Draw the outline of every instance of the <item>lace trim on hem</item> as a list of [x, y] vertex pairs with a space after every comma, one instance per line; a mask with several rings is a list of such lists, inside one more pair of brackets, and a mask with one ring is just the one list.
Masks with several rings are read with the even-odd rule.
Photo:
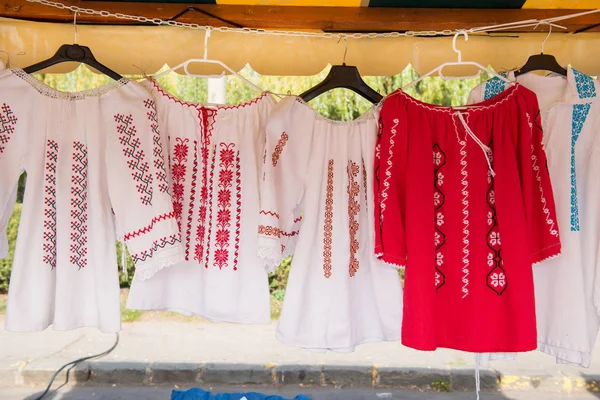
[[279, 241], [275, 239], [261, 236], [259, 236], [258, 241], [257, 255], [262, 262], [264, 267], [268, 274], [274, 273], [276, 269], [281, 263], [283, 258], [281, 250], [279, 247]]
[[139, 280], [147, 280], [153, 277], [158, 272], [163, 269], [174, 265], [183, 262], [185, 258], [183, 248], [179, 242], [176, 246], [163, 250], [156, 255], [149, 261], [140, 265], [138, 264], [135, 269], [134, 279]]
[[56, 99], [79, 100], [87, 98], [100, 96], [114, 89], [122, 86], [130, 82], [130, 80], [126, 78], [122, 78], [119, 80], [98, 88], [76, 92], [65, 92], [52, 88], [41, 81], [30, 75], [21, 69], [11, 69], [11, 72], [16, 76], [27, 82], [29, 84], [41, 94]]

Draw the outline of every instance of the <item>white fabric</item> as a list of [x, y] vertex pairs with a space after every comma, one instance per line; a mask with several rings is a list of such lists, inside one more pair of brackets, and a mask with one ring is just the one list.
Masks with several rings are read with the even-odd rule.
[[374, 108], [357, 120], [346, 122], [331, 121], [321, 116], [298, 98], [290, 97], [281, 101], [272, 112], [267, 129], [267, 140], [261, 189], [261, 204], [259, 234], [259, 252], [267, 267], [279, 265], [283, 252], [294, 254], [282, 311], [277, 330], [277, 338], [285, 344], [320, 351], [328, 350], [350, 352], [360, 343], [390, 340], [397, 341], [400, 337], [402, 313], [402, 291], [398, 270], [377, 260], [373, 254], [374, 225], [372, 188], [375, 144], [377, 132], [378, 109]]
[[[221, 106], [216, 112], [199, 104], [184, 103], [168, 95], [152, 82], [146, 82], [156, 101], [162, 127], [169, 137], [169, 156], [172, 173], [173, 200], [180, 224], [182, 237], [186, 252], [185, 261], [157, 274], [152, 279], [145, 281], [134, 279], [127, 302], [127, 308], [146, 310], [172, 310], [188, 315], [198, 315], [213, 321], [264, 324], [270, 323], [270, 300], [267, 274], [258, 259], [256, 229], [258, 223], [259, 201], [258, 183], [265, 138], [266, 123], [270, 111], [276, 103], [272, 96], [265, 94], [254, 100], [236, 107]], [[202, 206], [206, 216], [201, 222]], [[203, 194], [207, 196], [205, 204]]]
[[115, 231], [112, 212], [128, 236], [126, 242], [139, 270], [148, 275], [181, 259], [182, 251], [175, 220], [164, 216], [173, 214], [169, 194], [160, 190], [159, 167], [162, 160], [155, 152], [162, 139], [153, 118], [155, 114], [147, 92], [142, 86], [124, 79], [96, 90], [74, 93], [65, 93], [54, 90], [20, 70], [0, 72], [0, 211], [11, 208], [19, 176], [23, 170], [28, 174], [27, 183], [9, 289], [5, 328], [14, 331], [38, 331], [52, 325], [55, 330], [66, 330], [86, 326], [97, 327], [106, 333], [120, 330], [120, 302], [115, 243]]
[[[562, 248], [562, 256], [548, 260], [534, 267], [535, 291], [538, 338], [538, 350], [556, 357], [558, 363], [576, 364], [588, 368], [600, 324], [597, 311], [600, 303], [600, 280], [597, 273], [600, 263], [600, 186], [598, 180], [600, 169], [600, 83], [570, 67], [566, 78], [558, 75], [542, 76], [531, 73], [518, 76], [517, 81], [537, 94], [540, 105], [544, 135], [544, 142], [556, 205]], [[497, 78], [475, 88], [470, 95], [470, 103], [479, 102], [504, 90], [504, 84]], [[575, 160], [574, 176], [576, 184], [575, 197], [571, 191], [571, 159]], [[573, 138], [579, 132], [572, 156], [571, 151]], [[572, 210], [575, 204], [578, 211], [578, 219]], [[508, 78], [514, 79], [512, 72]], [[495, 357], [508, 355], [491, 355]]]
[[13, 206], [16, 200], [17, 190], [16, 187], [9, 199], [7, 206], [2, 214], [0, 214], [0, 259], [8, 257], [9, 243], [8, 245], [7, 229], [9, 221], [11, 215], [13, 210]]

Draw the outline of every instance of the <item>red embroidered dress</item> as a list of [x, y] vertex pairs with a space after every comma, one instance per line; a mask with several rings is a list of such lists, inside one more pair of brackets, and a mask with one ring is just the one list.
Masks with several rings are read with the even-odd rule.
[[525, 351], [536, 349], [536, 327], [532, 265], [560, 253], [561, 248], [556, 220], [553, 195], [544, 152], [537, 99], [534, 93], [517, 84], [493, 99], [459, 110], [426, 104], [398, 91], [385, 100], [381, 113], [375, 170], [376, 224], [376, 253], [386, 262], [406, 267], [402, 343], [410, 347], [427, 351], [444, 347], [476, 352]]

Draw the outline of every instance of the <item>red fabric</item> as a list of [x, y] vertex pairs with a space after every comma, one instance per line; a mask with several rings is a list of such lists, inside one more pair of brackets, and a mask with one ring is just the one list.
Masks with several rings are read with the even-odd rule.
[[489, 159], [496, 174], [494, 178], [486, 160], [486, 152], [467, 131], [454, 109], [427, 105], [398, 90], [386, 99], [382, 109], [375, 170], [376, 234], [375, 252], [385, 261], [406, 267], [402, 335], [402, 344], [421, 350], [432, 350], [443, 347], [475, 352], [514, 352], [536, 349], [536, 326], [532, 264], [560, 253], [560, 243], [551, 186], [544, 153], [537, 98], [534, 93], [517, 84], [500, 95], [461, 111], [467, 125], [482, 144], [491, 148]]

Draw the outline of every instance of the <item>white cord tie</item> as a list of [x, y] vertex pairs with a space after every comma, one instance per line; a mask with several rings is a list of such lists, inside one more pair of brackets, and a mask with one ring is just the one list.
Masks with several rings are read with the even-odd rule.
[[453, 114], [458, 117], [462, 124], [465, 129], [466, 133], [471, 137], [482, 150], [484, 153], [488, 166], [491, 176], [494, 177], [496, 175], [492, 167], [491, 160], [490, 158], [492, 154], [492, 150], [479, 139], [474, 133], [468, 125], [464, 117], [460, 111], [457, 111]]

